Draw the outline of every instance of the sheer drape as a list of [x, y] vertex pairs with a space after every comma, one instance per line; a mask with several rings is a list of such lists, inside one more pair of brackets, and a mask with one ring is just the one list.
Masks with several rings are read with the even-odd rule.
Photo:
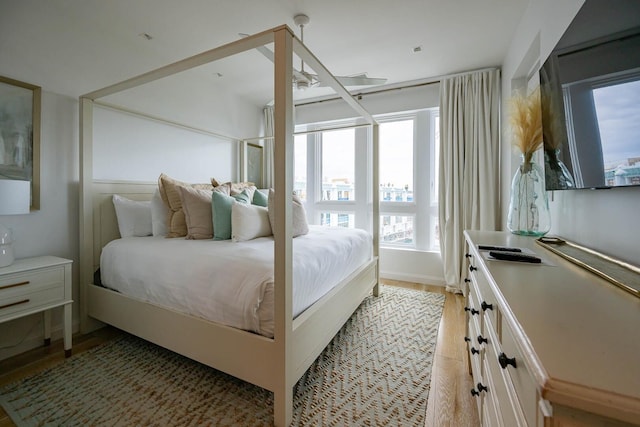
[[[263, 151], [264, 155], [263, 162], [263, 188], [273, 188], [274, 176], [274, 142], [273, 138], [266, 138], [264, 141], [264, 146]], [[274, 112], [273, 107], [264, 107], [264, 114], [265, 136], [273, 137], [274, 133]]]
[[500, 70], [489, 70], [448, 77], [441, 80], [440, 103], [439, 217], [440, 244], [447, 290], [454, 292], [461, 292], [461, 283], [465, 276], [464, 265], [465, 246], [463, 233], [464, 229], [485, 230], [497, 230], [499, 193]]

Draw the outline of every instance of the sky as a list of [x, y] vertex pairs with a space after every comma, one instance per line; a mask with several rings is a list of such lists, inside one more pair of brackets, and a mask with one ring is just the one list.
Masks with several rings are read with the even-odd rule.
[[640, 80], [601, 88], [593, 90], [594, 100], [596, 107], [605, 164], [626, 162], [629, 157], [640, 157]]

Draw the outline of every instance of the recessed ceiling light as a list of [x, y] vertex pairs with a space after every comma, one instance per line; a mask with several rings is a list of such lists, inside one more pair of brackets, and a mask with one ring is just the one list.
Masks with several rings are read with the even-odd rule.
[[145, 32], [141, 33], [140, 32], [139, 36], [147, 40], [152, 40], [153, 38], [153, 36]]
[[413, 52], [416, 53], [421, 52], [422, 50], [422, 46], [417, 46], [413, 48]]

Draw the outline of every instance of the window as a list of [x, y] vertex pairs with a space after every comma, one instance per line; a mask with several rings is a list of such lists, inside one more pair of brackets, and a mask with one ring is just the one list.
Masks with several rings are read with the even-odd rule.
[[351, 228], [355, 228], [355, 214], [344, 213], [322, 212], [321, 215], [321, 225], [325, 226], [340, 227]]
[[322, 200], [354, 200], [355, 174], [355, 133], [354, 129], [344, 129], [342, 130], [321, 132], [322, 161], [321, 165], [322, 187]]
[[[439, 250], [438, 236], [437, 167], [439, 137], [438, 128], [439, 124], [438, 109], [427, 109], [416, 111], [376, 116], [379, 126], [380, 241], [381, 245], [393, 248], [401, 247], [422, 250]], [[296, 190], [307, 196], [305, 205], [310, 223], [328, 226], [354, 227], [371, 230], [372, 222], [370, 211], [372, 197], [371, 184], [373, 170], [371, 135], [369, 127], [354, 127], [336, 130], [335, 128], [355, 124], [347, 121], [337, 121], [306, 125], [296, 130], [310, 132], [299, 140], [300, 136], [296, 136], [295, 156], [296, 160], [294, 175], [296, 184]]]
[[380, 226], [380, 240], [381, 244], [406, 245], [412, 245], [414, 242], [413, 234], [414, 234], [414, 216], [391, 216], [385, 215], [381, 221]]
[[296, 135], [294, 138], [294, 190], [302, 200], [307, 200], [307, 135]]
[[414, 187], [413, 165], [414, 135], [414, 119], [403, 120], [381, 123], [379, 129], [379, 144], [380, 164], [379, 171], [380, 193], [380, 200], [394, 202], [412, 202]]

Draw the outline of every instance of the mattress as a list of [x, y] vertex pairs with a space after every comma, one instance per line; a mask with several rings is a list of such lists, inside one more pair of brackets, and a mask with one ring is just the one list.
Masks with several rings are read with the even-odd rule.
[[[102, 285], [137, 299], [234, 327], [272, 337], [274, 332], [274, 302], [273, 298], [274, 276], [274, 237], [265, 237], [243, 242], [204, 240], [190, 240], [149, 236], [121, 238], [110, 242], [102, 250], [100, 266]], [[372, 236], [364, 230], [311, 226], [309, 234], [293, 238], [293, 316], [297, 316], [372, 257]]]

